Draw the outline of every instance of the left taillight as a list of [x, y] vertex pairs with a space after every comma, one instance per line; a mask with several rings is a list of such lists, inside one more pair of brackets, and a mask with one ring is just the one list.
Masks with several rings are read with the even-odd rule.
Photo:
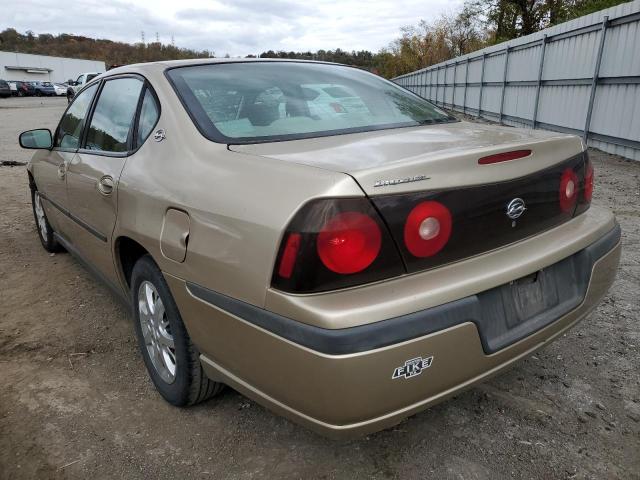
[[393, 277], [405, 273], [402, 260], [384, 223], [368, 200], [364, 198], [320, 199], [304, 205], [296, 214], [288, 226], [282, 240], [276, 260], [272, 281], [273, 288], [293, 293], [311, 293], [353, 286]]

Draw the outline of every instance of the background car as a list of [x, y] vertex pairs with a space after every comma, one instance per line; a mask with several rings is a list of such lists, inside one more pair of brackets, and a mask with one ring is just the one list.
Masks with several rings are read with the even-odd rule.
[[15, 95], [20, 97], [27, 96], [35, 96], [35, 90], [34, 86], [27, 82], [20, 81], [16, 81], [16, 91]]
[[68, 86], [66, 95], [69, 103], [77, 92], [81, 89], [88, 83], [95, 78], [101, 74], [98, 72], [90, 72], [79, 75], [75, 81], [70, 79], [66, 82]]
[[68, 85], [67, 85], [63, 83], [54, 83], [53, 85], [55, 92], [56, 96], [65, 96], [67, 93]]
[[5, 80], [0, 80], [0, 97], [2, 98], [6, 98], [11, 96], [11, 90], [9, 85], [8, 82], [4, 81]]
[[30, 83], [34, 88], [34, 92], [36, 96], [55, 96], [56, 92], [54, 87], [52, 83], [46, 82], [35, 81]]

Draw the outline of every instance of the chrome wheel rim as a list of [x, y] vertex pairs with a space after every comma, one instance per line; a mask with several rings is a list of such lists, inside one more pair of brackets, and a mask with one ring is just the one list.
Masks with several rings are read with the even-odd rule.
[[46, 243], [48, 234], [48, 229], [45, 214], [42, 206], [41, 199], [40, 195], [35, 191], [34, 200], [34, 204], [36, 216], [37, 224], [40, 233], [42, 238]]
[[146, 350], [155, 369], [165, 383], [170, 384], [174, 382], [176, 375], [176, 360], [174, 340], [163, 303], [154, 285], [148, 281], [143, 281], [138, 290], [138, 307], [139, 319]]

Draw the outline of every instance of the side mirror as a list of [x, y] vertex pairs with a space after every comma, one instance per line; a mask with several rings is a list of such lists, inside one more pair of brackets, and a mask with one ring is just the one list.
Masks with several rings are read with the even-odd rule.
[[35, 129], [37, 130], [32, 130], [21, 133], [19, 137], [19, 143], [22, 148], [29, 149], [51, 149], [53, 144], [51, 131], [48, 129]]
[[72, 86], [76, 83], [71, 79], [69, 79], [66, 83], [68, 84], [66, 85]]

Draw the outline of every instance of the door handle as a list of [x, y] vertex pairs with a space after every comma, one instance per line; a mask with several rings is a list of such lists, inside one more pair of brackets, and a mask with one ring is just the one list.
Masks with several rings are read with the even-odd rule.
[[104, 176], [97, 182], [97, 187], [100, 193], [104, 195], [111, 195], [113, 191], [114, 187], [114, 182], [112, 176]]

